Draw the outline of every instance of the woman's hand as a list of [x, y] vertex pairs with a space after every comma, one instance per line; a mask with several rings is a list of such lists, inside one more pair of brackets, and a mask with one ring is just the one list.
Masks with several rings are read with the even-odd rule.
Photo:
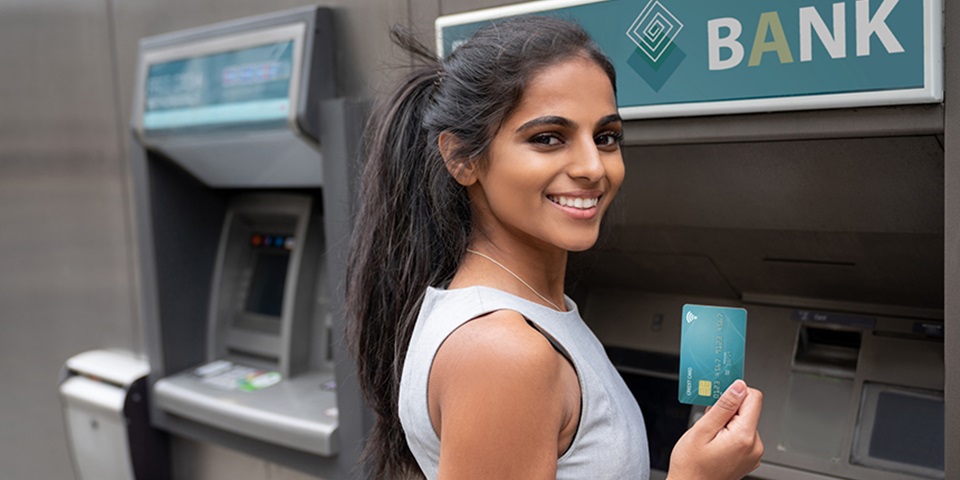
[[741, 380], [736, 380], [718, 400], [680, 439], [672, 451], [668, 480], [727, 480], [740, 479], [758, 467], [763, 453], [763, 445], [756, 428], [762, 407], [762, 394], [759, 390], [751, 389]]

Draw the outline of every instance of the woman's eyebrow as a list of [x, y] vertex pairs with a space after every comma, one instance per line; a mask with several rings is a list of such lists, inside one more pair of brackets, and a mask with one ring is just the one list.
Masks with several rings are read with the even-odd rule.
[[604, 117], [599, 120], [596, 125], [599, 127], [610, 123], [623, 122], [619, 114], [615, 113], [616, 114], [611, 114]]
[[[576, 128], [577, 123], [564, 117], [556, 116], [543, 116], [531, 120], [523, 124], [516, 129], [517, 134], [528, 129], [544, 125], [552, 125], [567, 128]], [[617, 112], [603, 117], [596, 123], [597, 127], [606, 125], [610, 123], [621, 122], [621, 117]]]
[[544, 125], [553, 125], [568, 128], [572, 128], [576, 127], [576, 123], [564, 117], [556, 116], [543, 116], [531, 120], [525, 123], [515, 130], [518, 133], [531, 128]]

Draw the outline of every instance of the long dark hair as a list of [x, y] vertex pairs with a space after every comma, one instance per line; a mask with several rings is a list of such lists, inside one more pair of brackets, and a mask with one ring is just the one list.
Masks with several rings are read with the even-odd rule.
[[359, 209], [348, 264], [345, 300], [350, 321], [348, 336], [357, 360], [361, 390], [377, 417], [364, 454], [374, 478], [420, 476], [419, 469], [407, 445], [398, 415], [400, 379], [406, 353], [426, 286], [440, 286], [451, 280], [460, 264], [472, 232], [472, 214], [465, 190], [449, 173], [437, 145], [441, 132], [451, 132], [457, 140], [455, 150], [448, 160], [460, 165], [470, 162], [482, 162], [494, 135], [519, 103], [527, 81], [541, 69], [579, 55], [593, 61], [605, 71], [615, 89], [615, 74], [612, 64], [578, 25], [553, 17], [520, 17], [489, 24], [441, 61], [406, 31], [395, 27], [391, 32], [393, 41], [410, 52], [419, 63], [390, 96], [379, 103], [366, 130], [365, 162], [362, 172]]

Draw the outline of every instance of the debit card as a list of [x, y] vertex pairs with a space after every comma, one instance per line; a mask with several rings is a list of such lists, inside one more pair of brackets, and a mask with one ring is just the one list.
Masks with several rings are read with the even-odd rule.
[[681, 336], [679, 384], [678, 398], [681, 403], [711, 406], [734, 381], [743, 377], [747, 310], [740, 308], [720, 307], [688, 304], [683, 306]]

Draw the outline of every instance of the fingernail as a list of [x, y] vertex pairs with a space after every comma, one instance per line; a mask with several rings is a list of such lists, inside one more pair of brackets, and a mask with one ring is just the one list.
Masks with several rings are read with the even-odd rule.
[[744, 381], [738, 379], [731, 385], [730, 389], [737, 397], [741, 397], [745, 395], [746, 391], [746, 385]]

